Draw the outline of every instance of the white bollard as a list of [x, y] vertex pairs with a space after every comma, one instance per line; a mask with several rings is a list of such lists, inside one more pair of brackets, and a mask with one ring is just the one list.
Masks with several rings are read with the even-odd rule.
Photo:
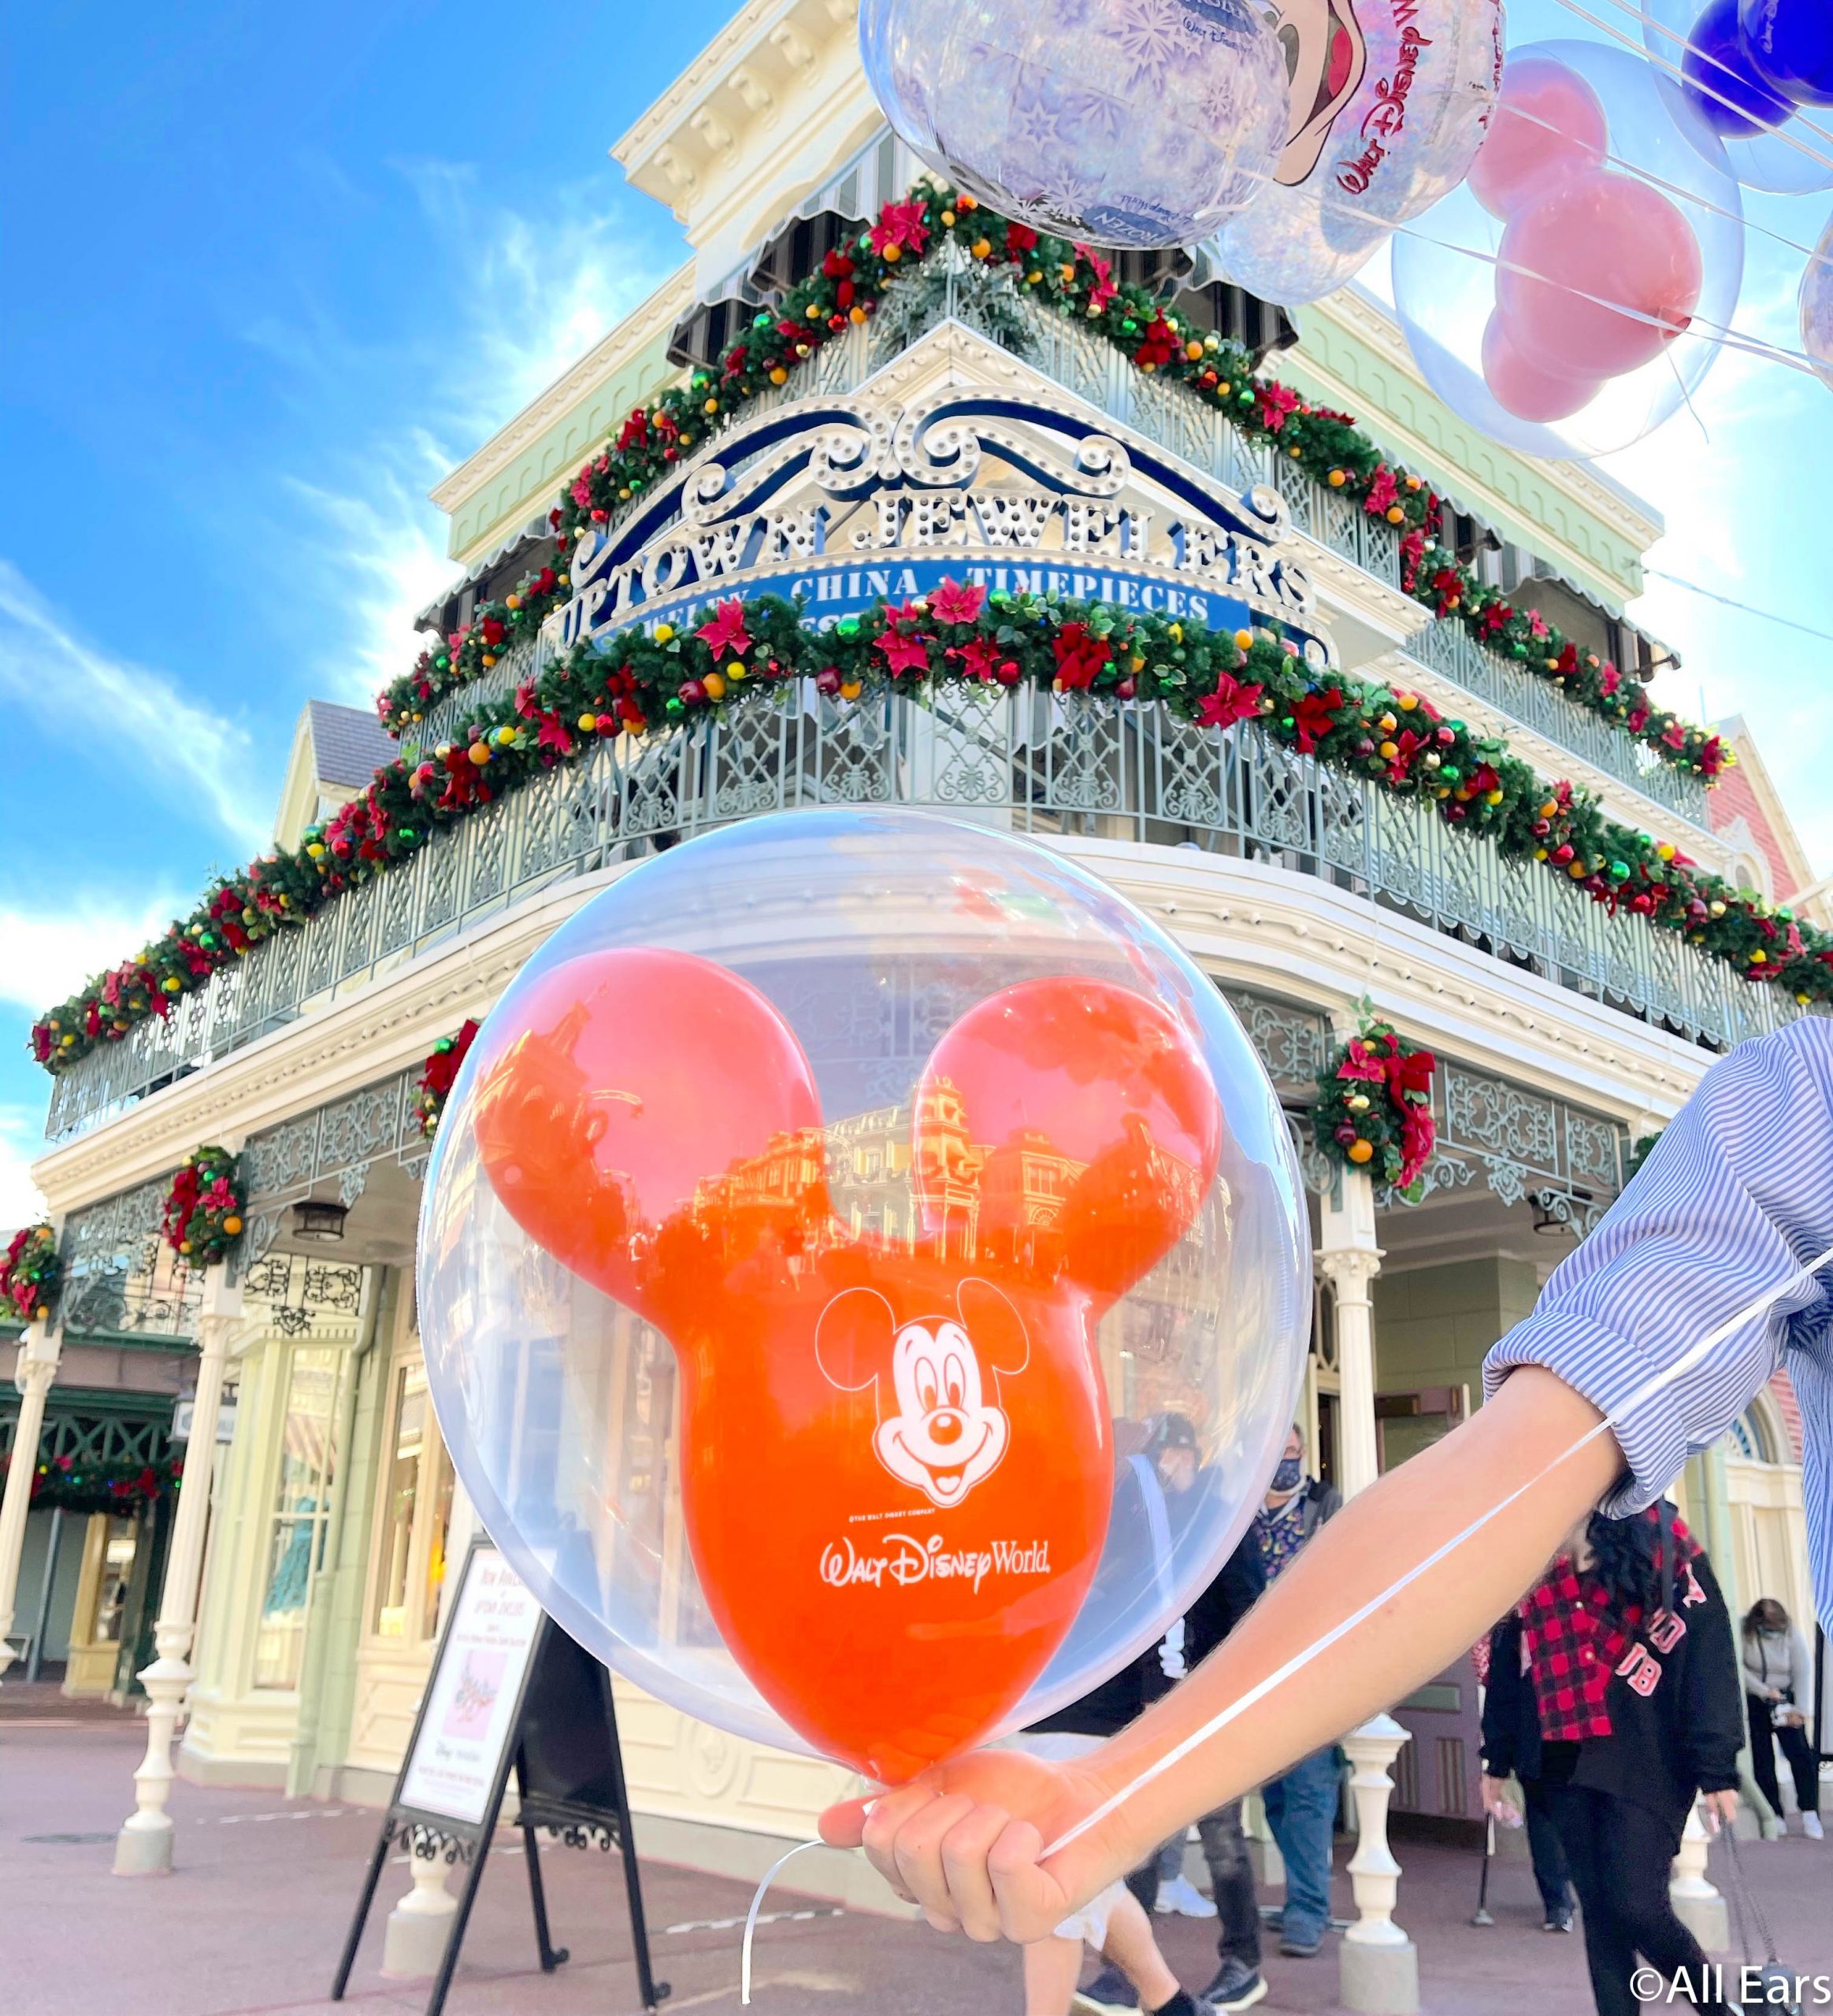
[[1670, 1900], [1676, 1914], [1708, 1953], [1726, 1951], [1730, 1943], [1727, 1901], [1706, 1876], [1709, 1840], [1697, 1803], [1690, 1810], [1679, 1851], [1673, 1862], [1669, 1888]]
[[[438, 1973], [458, 1908], [458, 1899], [444, 1888], [448, 1866], [442, 1839], [410, 1829], [400, 1837], [409, 1850], [413, 1887], [395, 1905], [387, 1920], [380, 1972], [385, 1978], [417, 1980]], [[481, 1843], [476, 1852], [485, 1853], [487, 1845]]]
[[1360, 1836], [1356, 1851], [1348, 1866], [1358, 1918], [1347, 1929], [1339, 1951], [1341, 2003], [1359, 2016], [1419, 2016], [1418, 1951], [1393, 1918], [1401, 1868], [1387, 1842], [1387, 1816], [1393, 1784], [1388, 1772], [1411, 1733], [1385, 1714], [1367, 1723], [1342, 1740], [1350, 1761]]

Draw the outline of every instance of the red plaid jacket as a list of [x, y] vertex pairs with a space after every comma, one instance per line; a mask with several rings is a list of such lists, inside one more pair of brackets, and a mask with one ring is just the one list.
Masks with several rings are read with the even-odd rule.
[[[1613, 1613], [1601, 1582], [1593, 1575], [1579, 1575], [1568, 1556], [1562, 1555], [1522, 1603], [1522, 1659], [1536, 1695], [1542, 1736], [1547, 1741], [1578, 1741], [1611, 1735], [1612, 1725], [1605, 1701], [1611, 1681], [1643, 1625], [1642, 1608], [1634, 1603]], [[1698, 1550], [1681, 1520], [1672, 1523], [1679, 1566], [1683, 1569]]]

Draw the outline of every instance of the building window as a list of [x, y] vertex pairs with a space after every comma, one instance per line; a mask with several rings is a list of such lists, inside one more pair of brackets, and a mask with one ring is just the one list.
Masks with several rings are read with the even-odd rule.
[[337, 1458], [335, 1441], [337, 1395], [343, 1357], [340, 1350], [295, 1348], [288, 1366], [277, 1481], [268, 1524], [264, 1588], [255, 1645], [254, 1685], [259, 1689], [294, 1689], [299, 1684], [313, 1582], [321, 1566]]
[[1737, 1456], [1750, 1462], [1774, 1463], [1776, 1460], [1769, 1431], [1754, 1406], [1732, 1423], [1729, 1433]]
[[424, 1643], [436, 1634], [440, 1596], [446, 1571], [445, 1552], [454, 1488], [454, 1474], [432, 1414], [424, 1363], [417, 1354], [400, 1364], [395, 1373], [385, 1447], [389, 1452], [380, 1508], [380, 1527], [369, 1629], [376, 1636], [406, 1644]]
[[106, 1530], [93, 1616], [88, 1622], [88, 1641], [93, 1644], [119, 1644], [135, 1555], [138, 1526], [134, 1518], [106, 1514]]

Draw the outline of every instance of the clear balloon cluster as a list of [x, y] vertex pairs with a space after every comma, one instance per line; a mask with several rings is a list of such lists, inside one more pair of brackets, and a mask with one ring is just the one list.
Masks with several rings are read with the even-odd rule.
[[1803, 109], [1833, 106], [1833, 13], [1822, 0], [1646, 0], [1643, 32], [1652, 61], [1671, 80], [1684, 108], [1682, 123], [1705, 138], [1709, 149], [1722, 143], [1733, 174], [1745, 186], [1772, 192], [1805, 193], [1833, 187], [1833, 149], [1815, 125], [1801, 117]]
[[1432, 390], [1489, 437], [1543, 458], [1578, 459], [1631, 445], [1677, 410], [1714, 361], [1742, 287], [1743, 238], [1739, 193], [1716, 140], [1679, 130], [1680, 92], [1636, 56], [1594, 43], [1557, 42], [1510, 53], [1493, 123], [1465, 184], [1395, 250], [1395, 305], [1414, 356]]

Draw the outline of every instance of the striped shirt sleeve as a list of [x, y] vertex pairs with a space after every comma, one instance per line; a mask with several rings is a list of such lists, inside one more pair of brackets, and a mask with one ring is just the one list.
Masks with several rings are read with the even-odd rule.
[[[1709, 1447], [1730, 1426], [1786, 1358], [1802, 1409], [1804, 1484], [1810, 1551], [1822, 1614], [1833, 1617], [1833, 1267], [1809, 1275], [1805, 1264], [1833, 1247], [1833, 1019], [1807, 1017], [1782, 1032], [1745, 1043], [1713, 1068], [1598, 1227], [1550, 1277], [1532, 1314], [1492, 1348], [1485, 1366], [1486, 1391], [1492, 1395], [1512, 1368], [1530, 1363], [1549, 1368], [1609, 1417], [1630, 1473], [1605, 1509], [1621, 1514], [1646, 1506], [1672, 1484], [1688, 1455]], [[1754, 1299], [1785, 1282], [1789, 1285], [1764, 1314], [1698, 1356], [1698, 1346]]]

